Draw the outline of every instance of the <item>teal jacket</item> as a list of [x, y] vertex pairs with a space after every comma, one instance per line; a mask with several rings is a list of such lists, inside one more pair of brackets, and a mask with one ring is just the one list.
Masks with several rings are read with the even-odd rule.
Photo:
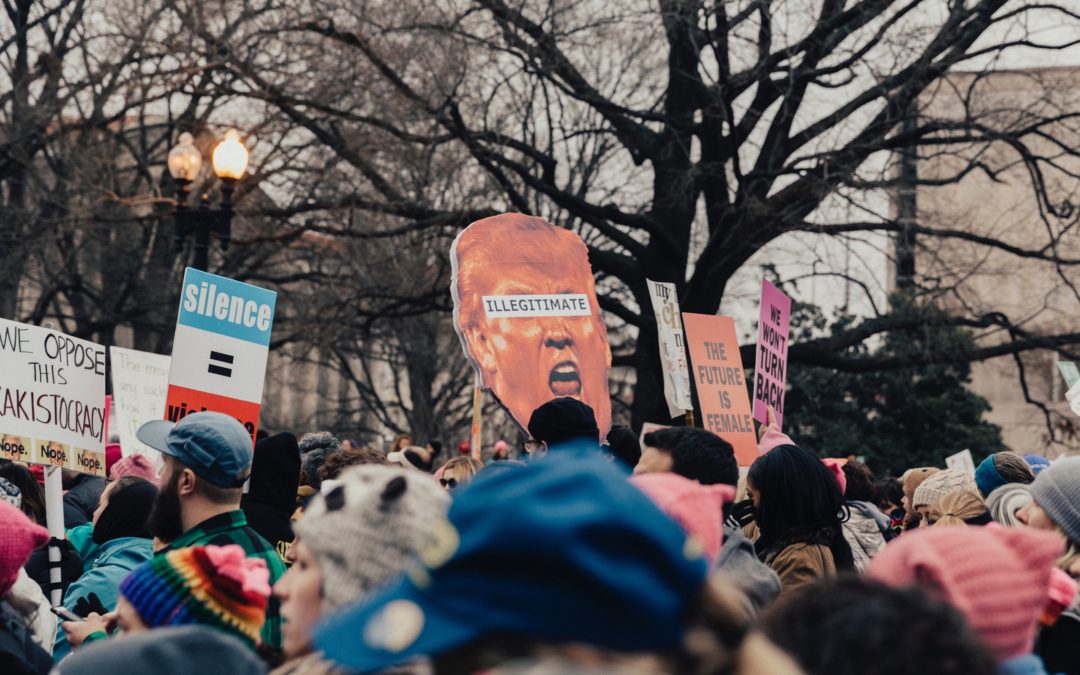
[[66, 530], [66, 537], [79, 555], [83, 564], [84, 573], [88, 572], [92, 569], [97, 558], [101, 551], [101, 547], [92, 540], [93, 530], [93, 523], [89, 522]]
[[[150, 560], [153, 555], [151, 539], [135, 537], [125, 537], [108, 541], [102, 545], [91, 569], [68, 587], [61, 604], [72, 611], [79, 599], [95, 593], [105, 607], [111, 610], [115, 609], [119, 596], [119, 585], [136, 567]], [[52, 658], [57, 661], [71, 651], [63, 630], [58, 630]]]

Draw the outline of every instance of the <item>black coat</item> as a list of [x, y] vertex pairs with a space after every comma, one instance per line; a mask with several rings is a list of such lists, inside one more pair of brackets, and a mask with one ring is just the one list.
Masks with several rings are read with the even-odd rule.
[[301, 463], [297, 439], [291, 434], [283, 433], [256, 442], [249, 491], [242, 496], [241, 507], [244, 512], [249, 526], [273, 545], [283, 559], [294, 538], [290, 519], [295, 510]]
[[91, 521], [106, 483], [103, 478], [85, 475], [79, 476], [64, 495], [63, 500], [65, 529], [70, 529]]
[[7, 675], [48, 675], [54, 663], [48, 653], [33, 641], [30, 630], [14, 610], [5, 602], [0, 602], [0, 673]]

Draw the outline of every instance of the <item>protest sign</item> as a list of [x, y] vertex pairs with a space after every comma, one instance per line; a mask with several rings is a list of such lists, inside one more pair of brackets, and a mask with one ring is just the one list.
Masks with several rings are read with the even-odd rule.
[[973, 476], [975, 473], [976, 467], [970, 449], [965, 449], [946, 458], [946, 463], [948, 468], [965, 472]]
[[573, 397], [591, 406], [595, 414], [601, 438], [605, 437], [612, 421], [608, 377], [611, 361], [606, 329], [599, 307], [587, 247], [576, 234], [535, 217], [510, 212], [470, 223], [454, 240], [450, 254], [452, 268], [451, 291], [454, 304], [454, 325], [466, 356], [474, 368], [482, 388], [490, 391], [521, 427], [526, 429], [533, 410], [555, 397]]
[[0, 458], [62, 468], [98, 476], [105, 475], [105, 350], [102, 346], [46, 328], [0, 319], [0, 372], [4, 375], [0, 388]]
[[165, 417], [174, 422], [193, 412], [212, 410], [233, 416], [241, 422], [251, 435], [253, 444], [257, 428], [276, 298], [276, 293], [255, 286], [188, 268], [185, 274], [173, 347], [165, 412]]
[[684, 313], [683, 317], [693, 374], [696, 383], [703, 427], [721, 437], [733, 446], [738, 464], [747, 467], [759, 456], [756, 433], [752, 418], [747, 386], [733, 319], [729, 317]]
[[671, 418], [693, 409], [685, 349], [685, 343], [675, 284], [647, 280], [652, 304], [656, 319], [662, 369], [664, 380], [664, 392]]
[[778, 427], [782, 428], [784, 396], [786, 377], [791, 298], [763, 278], [754, 373], [753, 402], [753, 418], [764, 424], [768, 423], [767, 415], [768, 407], [773, 406]]
[[153, 353], [110, 346], [109, 353], [117, 428], [123, 455], [140, 454], [147, 456], [156, 467], [161, 459], [158, 451], [139, 442], [136, 437], [136, 431], [145, 422], [164, 418], [169, 381], [170, 357]]
[[1067, 389], [1071, 389], [1080, 379], [1080, 370], [1075, 362], [1069, 361], [1058, 361], [1057, 366], [1065, 381]]

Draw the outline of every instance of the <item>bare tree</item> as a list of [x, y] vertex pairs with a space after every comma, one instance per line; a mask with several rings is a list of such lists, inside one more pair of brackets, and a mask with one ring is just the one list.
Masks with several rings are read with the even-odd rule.
[[[933, 89], [964, 67], [993, 73], [1001, 56], [1018, 49], [1056, 51], [1073, 43], [1042, 43], [1025, 26], [1039, 18], [1075, 25], [1080, 17], [1069, 4], [979, 0], [928, 2], [917, 0], [805, 0], [794, 2], [669, 0], [623, 3], [454, 0], [359, 7], [323, 1], [281, 7], [257, 42], [234, 50], [228, 67], [250, 88], [250, 97], [270, 104], [324, 145], [356, 177], [349, 188], [307, 203], [305, 211], [326, 214], [343, 204], [379, 217], [362, 228], [328, 226], [337, 237], [388, 237], [422, 229], [454, 228], [490, 211], [517, 210], [539, 214], [580, 232], [589, 245], [592, 265], [606, 287], [603, 309], [637, 334], [616, 363], [635, 368], [634, 422], [664, 418], [654, 326], [644, 279], [675, 282], [685, 311], [716, 312], [731, 280], [759, 251], [794, 232], [839, 239], [875, 232], [897, 233], [927, 249], [936, 241], [963, 240], [1017, 257], [1063, 267], [1074, 264], [1055, 246], [1074, 218], [1040, 177], [1062, 155], [1075, 157], [1075, 147], [1059, 143], [1049, 155], [1032, 142], [1076, 121], [1074, 111], [1031, 110], [1012, 117], [972, 106], [944, 117], [917, 111]], [[888, 206], [902, 178], [887, 160], [901, 149], [920, 155], [963, 144], [968, 149], [1003, 144], [1029, 169], [1029, 188], [1051, 225], [1042, 241], [1016, 245], [998, 238], [898, 219]], [[964, 353], [910, 355], [902, 364], [845, 349], [876, 336], [925, 324], [926, 312], [885, 312], [854, 323], [848, 331], [791, 346], [791, 360], [854, 371], [961, 360], [977, 360], [1039, 348], [1067, 350], [1080, 336], [1032, 331], [1002, 313], [971, 314], [956, 306], [940, 323], [1006, 335], [1006, 340], [978, 341]], [[417, 186], [399, 172], [398, 158], [426, 155], [444, 167], [454, 162], [452, 180]], [[948, 184], [989, 168], [969, 151], [966, 163], [950, 175], [915, 179], [915, 186]]]

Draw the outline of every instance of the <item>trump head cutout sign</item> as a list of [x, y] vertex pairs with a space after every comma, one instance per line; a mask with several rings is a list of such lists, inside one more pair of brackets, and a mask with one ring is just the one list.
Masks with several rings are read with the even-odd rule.
[[502, 214], [474, 222], [458, 235], [451, 248], [454, 324], [467, 357], [477, 371], [483, 388], [490, 390], [524, 429], [534, 409], [553, 398], [567, 396], [580, 400], [594, 409], [602, 438], [611, 425], [611, 406], [607, 380], [612, 360], [605, 327], [599, 307], [586, 245], [576, 234], [535, 217], [518, 214]]

